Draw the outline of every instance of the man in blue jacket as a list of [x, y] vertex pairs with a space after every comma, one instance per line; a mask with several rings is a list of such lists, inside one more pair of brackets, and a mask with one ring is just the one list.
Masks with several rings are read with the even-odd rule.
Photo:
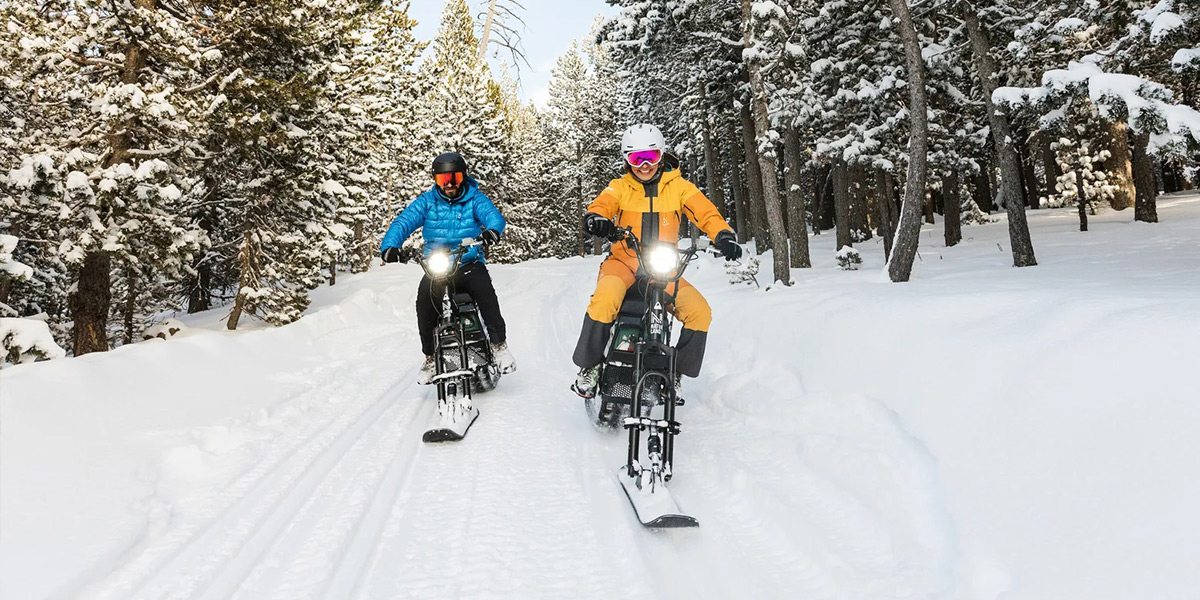
[[[497, 242], [506, 225], [505, 219], [489, 198], [479, 190], [477, 181], [466, 175], [467, 163], [457, 152], [442, 153], [434, 159], [432, 167], [435, 185], [415, 199], [394, 219], [384, 237], [381, 246], [382, 257], [385, 262], [397, 262], [400, 257], [399, 247], [417, 228], [423, 228], [424, 253], [427, 257], [436, 248], [458, 248], [464, 238], [481, 238], [485, 248]], [[515, 371], [515, 361], [506, 344], [506, 329], [492, 281], [484, 263], [484, 254], [479, 247], [473, 247], [463, 255], [453, 281], [456, 290], [469, 293], [475, 301], [486, 324], [496, 365], [503, 374]], [[434, 350], [434, 333], [440, 313], [446, 285], [433, 283], [426, 274], [419, 284], [416, 303], [418, 327], [425, 360], [418, 378], [419, 383], [428, 383], [435, 373]]]

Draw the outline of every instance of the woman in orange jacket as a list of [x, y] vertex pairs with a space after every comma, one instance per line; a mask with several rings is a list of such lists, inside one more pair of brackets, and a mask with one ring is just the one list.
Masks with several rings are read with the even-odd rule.
[[[626, 166], [626, 173], [609, 184], [589, 206], [583, 225], [585, 232], [598, 237], [609, 237], [619, 228], [629, 227], [642, 243], [653, 241], [677, 244], [683, 215], [706, 234], [727, 260], [736, 260], [743, 254], [733, 231], [725, 222], [716, 208], [697, 187], [664, 162], [666, 147], [661, 131], [653, 125], [639, 124], [627, 129], [622, 137], [622, 151]], [[609, 331], [618, 314], [627, 290], [635, 283], [638, 266], [636, 255], [624, 240], [613, 244], [608, 257], [600, 266], [596, 289], [591, 298], [573, 357], [575, 364], [581, 368], [573, 389], [581, 396], [589, 398], [595, 395]], [[673, 312], [684, 324], [675, 350], [678, 372], [689, 377], [699, 376], [712, 314], [707, 301], [690, 283], [682, 279], [665, 290], [674, 300]]]

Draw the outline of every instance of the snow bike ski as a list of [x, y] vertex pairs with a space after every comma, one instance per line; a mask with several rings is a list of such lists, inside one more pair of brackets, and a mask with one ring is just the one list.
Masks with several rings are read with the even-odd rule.
[[[666, 307], [672, 302], [666, 288], [680, 280], [689, 263], [706, 248], [699, 244], [681, 252], [674, 244], [656, 244], [645, 248], [628, 227], [614, 233], [613, 241], [625, 240], [639, 259], [637, 281], [627, 292], [612, 330], [601, 369], [600, 381], [596, 396], [586, 401], [589, 414], [598, 426], [613, 429], [621, 425], [628, 433], [627, 461], [617, 470], [618, 479], [641, 523], [650, 528], [697, 527], [698, 521], [680, 510], [665, 485], [673, 476], [674, 437], [682, 431], [675, 415], [676, 407], [684, 404], [675, 387], [677, 374], [675, 349], [671, 344], [672, 315]], [[646, 455], [642, 458], [643, 441]]]
[[479, 415], [479, 410], [473, 405], [473, 395], [494, 389], [501, 374], [495, 363], [487, 330], [473, 298], [467, 293], [455, 291], [453, 277], [459, 269], [461, 257], [472, 248], [483, 244], [479, 239], [464, 238], [458, 248], [450, 251], [436, 250], [420, 262], [431, 281], [445, 284], [446, 288], [442, 300], [442, 313], [435, 331], [435, 375], [428, 384], [437, 385], [439, 422], [422, 436], [423, 441], [429, 443], [461, 440]]

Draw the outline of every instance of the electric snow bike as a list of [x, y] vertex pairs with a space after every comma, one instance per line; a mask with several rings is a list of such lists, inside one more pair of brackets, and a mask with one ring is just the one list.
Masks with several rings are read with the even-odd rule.
[[[672, 478], [674, 437], [680, 433], [680, 425], [675, 418], [676, 407], [684, 404], [675, 387], [677, 373], [675, 348], [670, 345], [673, 315], [666, 309], [673, 301], [665, 290], [679, 281], [690, 262], [707, 247], [698, 245], [681, 251], [673, 244], [642, 245], [629, 228], [617, 229], [611, 241], [625, 240], [638, 258], [639, 267], [635, 284], [627, 291], [607, 345], [596, 396], [585, 401], [590, 415], [599, 426], [612, 429], [622, 425], [628, 432], [627, 462], [620, 469], [618, 477], [642, 523], [649, 527], [691, 527], [699, 525], [695, 518], [680, 513], [664, 484]], [[640, 456], [644, 439], [646, 463]]]
[[437, 386], [440, 426], [428, 430], [423, 437], [424, 442], [456, 441], [462, 439], [479, 414], [472, 401], [472, 395], [494, 389], [501, 374], [495, 363], [486, 327], [474, 300], [468, 293], [456, 291], [453, 284], [454, 276], [459, 270], [461, 257], [472, 248], [483, 244], [480, 240], [465, 237], [459, 248], [452, 250], [436, 250], [419, 262], [432, 283], [445, 285], [445, 291], [442, 298], [442, 313], [435, 331], [435, 376], [428, 382]]

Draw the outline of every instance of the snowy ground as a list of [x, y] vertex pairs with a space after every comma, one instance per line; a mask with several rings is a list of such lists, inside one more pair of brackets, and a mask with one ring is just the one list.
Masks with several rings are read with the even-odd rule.
[[836, 270], [831, 235], [812, 238], [816, 269], [794, 271], [797, 286], [766, 291], [730, 286], [718, 262], [702, 262], [690, 277], [713, 304], [715, 319], [704, 374], [685, 383], [673, 491], [702, 524], [697, 531], [647, 532], [638, 525], [613, 475], [623, 456], [623, 438], [596, 432], [568, 387], [574, 370], [569, 360], [598, 259], [546, 260], [492, 268], [520, 369], [479, 401], [482, 414], [466, 441], [455, 445], [423, 446], [419, 435], [434, 418], [432, 391], [412, 383], [419, 357], [413, 312], [418, 266], [388, 266], [320, 290], [306, 318], [283, 329], [223, 333], [221, 311], [187, 317], [184, 335], [88, 356], [0, 370], [0, 598], [440, 598], [449, 597], [728, 598], [1184, 599], [1200, 591], [1200, 408], [1194, 389], [1200, 330], [1200, 195], [1163, 199], [1160, 225], [1132, 223], [1132, 211], [1096, 216], [1083, 234], [1071, 210], [1031, 212], [1038, 268], [1012, 269], [1004, 222], [967, 228], [963, 245], [944, 248], [939, 227], [927, 227], [913, 283], [887, 284], [878, 239], [859, 245], [866, 261], [862, 272]]

